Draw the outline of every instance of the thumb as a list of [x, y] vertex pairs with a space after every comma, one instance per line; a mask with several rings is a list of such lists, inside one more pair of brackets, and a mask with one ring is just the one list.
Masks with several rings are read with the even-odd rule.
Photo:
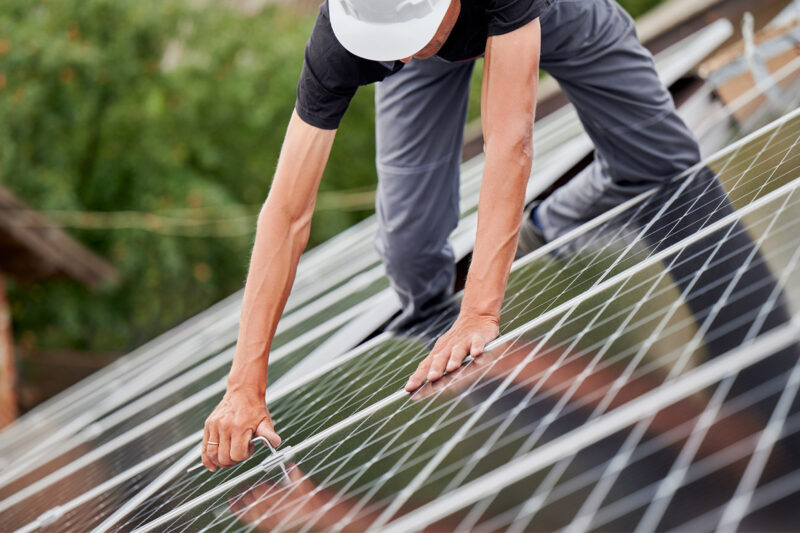
[[266, 438], [270, 443], [273, 447], [277, 448], [281, 443], [281, 439], [277, 433], [274, 430], [272, 421], [268, 418], [264, 418], [259, 424], [256, 429], [255, 435]]

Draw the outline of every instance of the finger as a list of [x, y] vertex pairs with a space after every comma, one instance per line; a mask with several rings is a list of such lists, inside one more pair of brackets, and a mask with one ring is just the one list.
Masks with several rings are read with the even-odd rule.
[[427, 376], [428, 381], [432, 382], [437, 380], [443, 376], [448, 359], [449, 349], [445, 348], [437, 352], [433, 355], [431, 364]]
[[217, 456], [217, 463], [222, 467], [227, 468], [232, 466], [235, 464], [231, 459], [230, 455], [231, 445], [231, 435], [230, 431], [222, 430], [220, 434], [219, 444]]
[[412, 392], [420, 387], [425, 381], [430, 364], [430, 356], [428, 356], [419, 364], [417, 369], [408, 380], [404, 390]]
[[447, 363], [447, 370], [451, 372], [454, 371], [460, 367], [467, 354], [468, 350], [468, 346], [465, 344], [458, 344], [451, 349]]
[[280, 446], [282, 440], [279, 435], [275, 432], [272, 421], [268, 418], [264, 418], [259, 424], [256, 429], [256, 435], [266, 438], [272, 446], [276, 448]]
[[476, 357], [482, 354], [485, 348], [486, 343], [483, 337], [477, 335], [472, 338], [470, 350], [470, 354], [472, 357]]
[[205, 441], [205, 444], [203, 456], [203, 463], [212, 473], [220, 466], [218, 460], [218, 452], [219, 434], [216, 423], [211, 423], [208, 432], [208, 437]]
[[233, 434], [231, 442], [230, 457], [232, 461], [239, 462], [247, 459], [250, 455], [250, 442], [253, 432], [248, 429], [243, 433]]

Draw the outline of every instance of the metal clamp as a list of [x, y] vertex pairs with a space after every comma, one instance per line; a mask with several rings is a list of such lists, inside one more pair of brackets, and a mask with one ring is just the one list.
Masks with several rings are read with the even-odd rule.
[[[284, 462], [291, 452], [291, 446], [287, 446], [283, 448], [278, 452], [269, 442], [265, 437], [258, 436], [251, 439], [250, 443], [253, 444], [260, 442], [265, 444], [273, 454], [261, 462], [259, 466], [266, 470], [272, 467], [277, 463], [280, 467], [285, 478], [288, 482], [290, 479], [288, 473], [284, 465]], [[204, 466], [202, 462], [186, 469], [186, 473], [190, 473], [199, 469]]]

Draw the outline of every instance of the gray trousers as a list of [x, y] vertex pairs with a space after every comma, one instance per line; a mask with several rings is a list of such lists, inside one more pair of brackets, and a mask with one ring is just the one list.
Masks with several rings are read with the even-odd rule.
[[[630, 198], [677, 175], [700, 160], [698, 144], [689, 129], [677, 115], [672, 98], [657, 76], [651, 54], [639, 43], [631, 17], [613, 0], [560, 0], [541, 18], [542, 34], [541, 68], [554, 77], [575, 107], [596, 149], [596, 162], [544, 201], [538, 213], [547, 240], [553, 239]], [[400, 71], [376, 86], [377, 167], [379, 179], [376, 206], [379, 228], [374, 242], [404, 309], [399, 321], [423, 316], [426, 310], [451, 294], [454, 277], [454, 253], [447, 240], [459, 219], [459, 167], [473, 61], [451, 63], [435, 57], [427, 60], [413, 60]]]

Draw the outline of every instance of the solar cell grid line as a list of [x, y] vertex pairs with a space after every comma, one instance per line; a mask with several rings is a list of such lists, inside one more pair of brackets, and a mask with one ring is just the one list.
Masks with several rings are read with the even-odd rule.
[[[636, 427], [631, 433], [621, 449], [609, 465], [608, 469], [604, 474], [602, 482], [597, 485], [590, 496], [579, 510], [573, 522], [566, 530], [573, 532], [585, 531], [593, 516], [606, 497], [608, 492], [616, 481], [616, 477], [626, 465], [633, 450], [644, 436], [653, 419], [647, 418], [638, 423]], [[667, 379], [680, 374], [684, 366], [688, 364], [690, 355], [701, 345], [703, 339], [711, 326], [713, 320], [728, 300], [733, 289], [754, 258], [760, 245], [777, 219], [777, 215], [771, 222], [765, 233], [752, 249], [745, 261], [737, 271], [737, 277], [729, 283], [721, 299], [706, 319], [690, 344], [686, 346], [680, 360], [672, 369]], [[790, 199], [790, 195], [787, 195], [778, 211], [783, 211]], [[705, 271], [714, 254], [711, 254], [701, 269]], [[727, 236], [717, 244], [720, 248]], [[732, 231], [735, 227], [731, 226], [728, 231]]]
[[74, 521], [80, 521], [82, 527], [89, 527], [93, 520], [99, 520], [105, 514], [96, 512], [95, 504], [102, 504], [110, 498], [120, 498], [119, 487], [123, 484], [128, 490], [132, 479], [137, 484], [146, 482], [174, 464], [178, 457], [184, 454], [187, 447], [194, 444], [194, 438], [188, 438], [163, 450], [139, 463], [132, 468], [106, 481], [62, 505], [49, 509], [33, 521], [16, 530], [19, 533], [48, 530], [68, 531], [65, 522]]
[[[29, 524], [34, 529], [74, 511], [91, 500], [97, 498], [123, 498], [126, 487], [130, 491], [132, 482], [137, 486], [148, 481], [160, 471], [168, 467], [177, 454], [193, 443], [194, 438], [186, 438], [168, 447], [161, 447], [154, 443], [141, 442], [142, 446], [128, 446], [110, 457], [104, 465], [108, 471], [95, 473], [84, 486], [79, 483], [66, 483], [53, 486], [51, 494], [34, 499], [28, 499], [25, 504], [12, 507], [0, 514], [0, 521], [5, 529], [11, 528], [16, 529]], [[121, 472], [114, 472], [114, 465], [130, 458], [135, 459], [134, 466]]]
[[[800, 489], [800, 470], [793, 470], [782, 477], [763, 486], [755, 494], [751, 505], [750, 512], [761, 510], [788, 497], [796, 497]], [[710, 530], [716, 524], [720, 509], [714, 509], [695, 519], [684, 523], [667, 531], [672, 532]], [[788, 430], [794, 433], [800, 432], [800, 417], [794, 416], [787, 422]]]
[[388, 532], [418, 530], [486, 496], [501, 487], [522, 479], [552, 464], [558, 460], [631, 425], [643, 417], [707, 387], [769, 356], [776, 350], [797, 342], [800, 338], [800, 321], [796, 318], [784, 327], [766, 333], [754, 341], [735, 350], [725, 356], [712, 360], [690, 371], [679, 378], [556, 439], [532, 452], [493, 471], [449, 493], [390, 523], [384, 530]]
[[[692, 434], [690, 440], [682, 450], [681, 454], [668, 475], [659, 486], [657, 491], [636, 529], [637, 533], [655, 530], [670, 502], [672, 496], [686, 474], [691, 463], [703, 438], [710, 427], [711, 421], [716, 417], [716, 413], [732, 386], [734, 376], [726, 379], [715, 394], [714, 401], [719, 404], [714, 411], [709, 410], [705, 412], [699, 426]], [[778, 281], [777, 287], [784, 288], [788, 281], [788, 272], [795, 270], [800, 262], [800, 247], [798, 247], [792, 257], [787, 268]], [[764, 322], [758, 318], [754, 322], [753, 328], [760, 328], [759, 322]]]
[[[733, 444], [711, 456], [702, 459], [695, 464], [687, 477], [688, 480], [694, 482], [701, 478], [712, 474], [732, 465], [737, 461], [746, 458], [754, 448], [757, 435], [752, 435]], [[645, 507], [655, 490], [653, 485], [639, 487], [635, 492], [617, 501], [602, 510], [598, 521], [592, 524], [592, 528], [605, 529], [616, 519], [624, 516], [641, 507]], [[636, 462], [646, 460], [648, 456], [692, 437], [691, 427], [696, 419], [683, 424], [667, 435], [658, 435], [637, 449]], [[476, 531], [496, 530], [512, 524], [508, 529], [519, 530], [518, 521], [529, 522], [524, 510], [513, 508], [502, 514], [484, 521], [475, 528]], [[585, 485], [601, 478], [597, 472], [599, 466], [587, 472], [591, 476], [582, 476], [593, 478], [589, 481], [579, 480]], [[787, 428], [793, 432], [800, 430], [800, 417], [795, 416], [793, 422], [787, 424]], [[771, 394], [780, 393], [782, 386], [774, 381], [771, 385]], [[727, 412], [723, 412], [726, 417], [736, 412], [730, 408], [729, 401]], [[708, 530], [712, 528], [689, 528], [682, 531]], [[557, 497], [569, 497], [569, 491], [562, 491]], [[569, 487], [573, 492], [575, 487]]]
[[[150, 432], [175, 418], [174, 413], [185, 413], [186, 409], [199, 405], [200, 409], [195, 408], [200, 416], [204, 417], [210, 407], [206, 405], [209, 397], [213, 399], [224, 390], [224, 375], [213, 386], [202, 390], [178, 404], [170, 407], [164, 413], [150, 418], [130, 431], [87, 453], [49, 476], [18, 492], [0, 502], [0, 512], [25, 501], [29, 497], [38, 493], [46, 487], [67, 476], [72, 475], [125, 445], [138, 439], [147, 437]], [[202, 427], [202, 418], [196, 420], [195, 424], [184, 424], [184, 427]], [[272, 392], [272, 397], [280, 397], [281, 389]], [[193, 433], [198, 440], [202, 433]]]
[[[754, 448], [756, 437], [751, 436], [732, 445], [713, 456], [701, 459], [694, 463], [683, 480], [684, 484], [679, 488], [685, 490], [692, 490], [690, 484], [701, 483], [705, 478], [718, 474], [724, 469], [735, 468], [736, 461], [745, 461]], [[616, 520], [647, 505], [646, 495], [654, 490], [652, 487], [645, 487], [638, 492], [624, 498], [602, 509], [594, 525], [599, 524], [599, 528]], [[792, 434], [796, 434], [800, 427], [800, 417], [794, 416], [786, 426]], [[676, 515], [668, 515], [673, 521]], [[701, 529], [687, 528], [692, 531]], [[702, 530], [712, 529], [709, 527]]]
[[97, 526], [92, 529], [94, 533], [106, 531], [123, 518], [134, 508], [142, 503], [156, 491], [179, 473], [186, 470], [189, 465], [197, 461], [197, 449], [193, 446], [189, 451], [151, 482], [140, 490], [136, 491], [130, 499], [126, 499], [123, 504], [119, 506]]
[[790, 412], [791, 405], [797, 397], [798, 389], [800, 385], [800, 360], [793, 369], [767, 427], [762, 432], [757, 443], [755, 453], [751, 456], [750, 460], [733, 497], [726, 506], [719, 524], [717, 530], [726, 533], [731, 533], [738, 530], [742, 520], [746, 515], [755, 490], [774, 447], [780, 436]]
[[[606, 475], [604, 481], [609, 489], [610, 487], [610, 483], [612, 483], [614, 478], [613, 475]], [[748, 335], [753, 335], [758, 333], [758, 329], [753, 330], [751, 327], [751, 333]], [[695, 339], [695, 345], [699, 344], [699, 336], [700, 338], [699, 332]], [[753, 258], [753, 252], [747, 260], [749, 263]], [[622, 464], [617, 467], [618, 469], [617, 471], [623, 467], [624, 467], [624, 460]], [[602, 496], [598, 501], [594, 504], [599, 505], [602, 500]], [[582, 529], [580, 525], [576, 525], [576, 529]], [[648, 423], [647, 421], [643, 421], [642, 424]], [[705, 324], [709, 324], [708, 318]], [[633, 446], [637, 445], [634, 441]], [[591, 510], [590, 512], [586, 514], [591, 514]], [[733, 285], [729, 285], [730, 288]], [[687, 346], [687, 351], [689, 348]], [[788, 202], [788, 196], [787, 199]]]
[[[648, 289], [643, 298], [639, 300], [631, 311], [609, 337], [609, 342], [604, 343], [586, 367], [576, 378], [536, 429], [526, 440], [518, 453], [524, 453], [530, 450], [538, 440], [551, 422], [555, 420], [571, 399], [581, 385], [601, 361], [614, 342], [621, 334], [645, 302], [653, 296], [662, 278], [668, 274], [666, 268]], [[491, 436], [485, 445], [490, 449], [494, 443], [498, 441], [524, 405], [528, 404], [538, 389], [533, 386], [516, 409], [511, 412], [504, 422]], [[583, 329], [582, 334], [590, 330], [600, 318], [604, 311], [618, 296], [624, 285], [621, 284], [599, 312], [595, 315]], [[458, 526], [459, 530], [471, 530], [475, 521], [484, 512], [476, 506], [475, 512], [469, 513]], [[560, 362], [567, 358], [576, 348], [580, 337], [576, 336], [559, 360], [552, 364], [548, 372], [551, 374], [557, 370]], [[451, 480], [444, 492], [456, 487], [462, 482], [472, 468], [463, 470]], [[546, 375], [539, 383], [547, 379]]]
[[[687, 242], [695, 242], [726, 226], [730, 222], [737, 219], [740, 214], [733, 214], [728, 217], [708, 226], [701, 231], [686, 239]], [[631, 267], [631, 271], [641, 270], [655, 263], [677, 251], [679, 251], [679, 247], [674, 246], [652, 255], [635, 267]], [[625, 277], [621, 273], [593, 288], [592, 291], [587, 291], [574, 299], [587, 299], [595, 293], [602, 291], [615, 284]], [[793, 190], [798, 185], [794, 184], [790, 185], [769, 195], [766, 196], [750, 206], [743, 209], [749, 212], [775, 198], [779, 197], [784, 193]], [[534, 322], [548, 318], [552, 315], [557, 315], [565, 308], [563, 303], [560, 306], [556, 307], [541, 315]], [[520, 326], [519, 330], [524, 331], [529, 325]], [[568, 300], [565, 304], [571, 304], [574, 300]]]
[[[302, 381], [301, 383], [293, 383], [282, 388], [278, 386], [272, 393], [272, 397], [277, 400], [284, 395], [289, 393], [293, 389], [303, 385]], [[376, 338], [359, 348], [359, 350], [353, 350], [351, 353], [351, 357], [357, 356], [359, 351], [365, 351], [374, 345], [384, 341], [387, 336], [383, 335]], [[327, 368], [320, 369], [319, 374], [323, 374], [336, 364], [329, 364]], [[199, 433], [195, 434], [195, 435], [199, 443]]]

